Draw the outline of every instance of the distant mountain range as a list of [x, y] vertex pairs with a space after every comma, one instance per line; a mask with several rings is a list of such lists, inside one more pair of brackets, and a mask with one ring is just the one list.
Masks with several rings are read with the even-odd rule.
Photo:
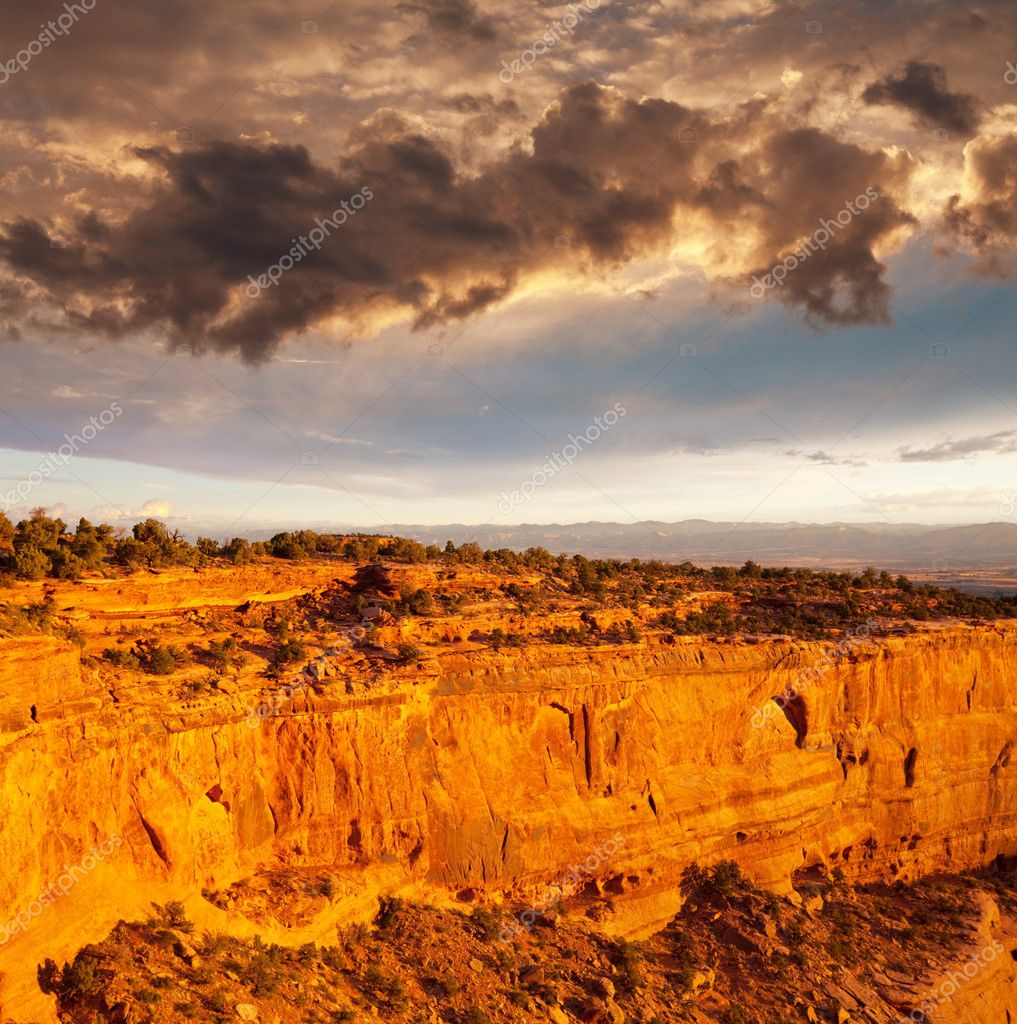
[[437, 526], [393, 525], [383, 531], [443, 546], [451, 538], [456, 544], [472, 540], [484, 547], [519, 550], [540, 545], [553, 552], [581, 553], [589, 556], [690, 561], [702, 564], [740, 564], [750, 559], [765, 565], [787, 565], [847, 567], [873, 565], [882, 568], [937, 574], [975, 570], [1017, 575], [1017, 524], [1000, 522], [947, 526], [839, 523], [828, 524], [788, 523], [732, 523], [691, 520], [673, 523], [646, 521], [631, 524], [594, 522], [563, 525], [525, 524], [511, 528], [454, 524]]

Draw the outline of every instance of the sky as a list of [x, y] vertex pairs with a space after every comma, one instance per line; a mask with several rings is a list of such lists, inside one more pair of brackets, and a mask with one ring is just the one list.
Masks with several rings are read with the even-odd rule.
[[1017, 10], [1012, 3], [583, 0], [573, 4], [414, 0], [317, 4], [284, 0], [8, 0], [0, 35], [0, 504], [13, 518], [39, 507], [124, 524], [148, 515], [223, 538], [271, 526], [680, 520], [958, 523], [1017, 517], [1017, 359], [1014, 354], [1017, 116]]

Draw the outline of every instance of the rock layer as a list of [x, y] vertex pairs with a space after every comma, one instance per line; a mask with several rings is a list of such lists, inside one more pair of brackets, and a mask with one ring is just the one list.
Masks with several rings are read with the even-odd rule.
[[[798, 872], [839, 867], [851, 880], [910, 878], [939, 869], [959, 870], [1017, 852], [1017, 768], [1009, 755], [1017, 733], [1017, 627], [956, 625], [852, 646], [845, 658], [829, 660], [830, 644], [795, 642], [649, 644], [577, 649], [542, 646], [465, 656], [446, 653], [426, 662], [414, 678], [350, 697], [341, 685], [299, 690], [277, 715], [251, 722], [249, 695], [225, 694], [194, 710], [164, 709], [139, 700], [117, 702], [71, 647], [46, 637], [5, 639], [0, 664], [0, 821], [0, 897], [8, 920], [28, 908], [29, 922], [0, 947], [5, 1013], [31, 1003], [35, 963], [44, 956], [65, 956], [157, 897], [200, 900], [197, 894], [270, 869], [329, 866], [351, 894], [344, 911], [351, 913], [384, 890], [433, 895], [468, 888], [540, 898], [544, 887], [575, 865], [574, 877], [614, 894], [617, 914], [606, 927], [635, 934], [662, 925], [679, 906], [677, 883], [686, 864], [732, 857], [760, 884], [788, 892]], [[787, 714], [757, 713], [788, 686], [802, 692]], [[44, 904], [37, 897], [76, 865], [73, 887]], [[84, 870], [89, 851], [115, 835], [123, 844]]]

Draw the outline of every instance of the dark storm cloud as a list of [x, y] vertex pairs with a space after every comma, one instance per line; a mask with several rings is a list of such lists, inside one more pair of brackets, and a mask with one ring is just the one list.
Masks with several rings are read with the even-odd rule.
[[416, 0], [416, 2], [402, 2], [396, 5], [398, 10], [408, 13], [424, 15], [428, 30], [438, 37], [461, 38], [484, 42], [494, 41], [498, 36], [492, 20], [479, 12], [477, 5], [473, 0]]
[[[760, 155], [772, 176], [763, 214], [773, 249], [790, 264], [789, 254], [805, 252], [803, 242], [813, 242], [804, 260], [794, 257], [795, 266], [785, 276], [778, 292], [784, 302], [803, 309], [813, 324], [889, 323], [889, 287], [884, 278], [886, 268], [874, 253], [880, 242], [914, 222], [914, 218], [899, 206], [893, 195], [905, 185], [911, 166], [896, 162], [882, 152], [870, 152], [814, 129], [792, 129], [774, 133], [761, 144]], [[760, 268], [759, 275], [772, 274], [773, 268]], [[853, 206], [860, 198], [865, 207]]]
[[460, 115], [464, 134], [468, 137], [489, 137], [503, 130], [506, 125], [513, 125], [519, 122], [526, 122], [515, 99], [496, 99], [489, 93], [482, 94], [460, 93], [442, 100], [442, 105]]
[[867, 104], [894, 104], [912, 112], [922, 123], [964, 135], [973, 135], [980, 122], [976, 100], [970, 96], [948, 91], [945, 70], [939, 65], [912, 60], [897, 74], [888, 76], [870, 85], [861, 96]]
[[[420, 135], [393, 113], [373, 119], [358, 127], [338, 168], [318, 165], [303, 147], [219, 142], [177, 151], [157, 146], [132, 151], [159, 172], [150, 194], [115, 224], [89, 213], [56, 233], [38, 219], [19, 218], [2, 225], [0, 255], [28, 292], [44, 297], [72, 328], [113, 336], [152, 329], [167, 331], [175, 345], [240, 351], [249, 361], [265, 358], [282, 339], [338, 318], [356, 335], [388, 316], [409, 316], [419, 328], [469, 317], [510, 296], [533, 273], [584, 274], [701, 237], [733, 248], [746, 268], [769, 264], [866, 188], [879, 189], [880, 199], [790, 277], [779, 296], [820, 324], [884, 321], [887, 289], [873, 248], [910, 219], [892, 197], [907, 181], [907, 165], [811, 129], [792, 129], [764, 107], [755, 105], [716, 125], [705, 114], [662, 99], [631, 100], [591, 83], [567, 89], [531, 132], [531, 149], [519, 147], [474, 173], [463, 172], [440, 143]], [[257, 298], [244, 298], [244, 286], [279, 261], [316, 223], [366, 187], [373, 199]]]

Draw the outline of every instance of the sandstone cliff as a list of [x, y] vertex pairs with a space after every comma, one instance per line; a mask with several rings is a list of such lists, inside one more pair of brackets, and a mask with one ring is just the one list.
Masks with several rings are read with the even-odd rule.
[[[82, 666], [77, 649], [50, 638], [16, 637], [0, 642], [0, 772], [0, 899], [9, 919], [28, 907], [30, 922], [0, 946], [4, 1012], [41, 1018], [51, 1010], [34, 985], [35, 964], [46, 956], [64, 957], [156, 899], [183, 898], [198, 923], [293, 940], [334, 933], [335, 921], [366, 913], [379, 892], [399, 892], [439, 900], [463, 888], [515, 893], [535, 899], [570, 866], [593, 860], [590, 883], [615, 896], [606, 929], [636, 935], [662, 926], [680, 905], [676, 881], [687, 864], [733, 858], [760, 884], [786, 893], [799, 873], [838, 866], [849, 879], [893, 879], [978, 865], [1017, 851], [1017, 777], [1009, 756], [1017, 731], [1017, 627], [956, 625], [852, 645], [843, 658], [829, 658], [834, 645], [791, 641], [645, 643], [587, 649], [537, 647], [463, 654], [444, 648], [368, 690], [347, 693], [341, 683], [299, 689], [271, 716], [251, 721], [252, 693], [233, 687], [193, 702], [167, 702], [159, 688], [111, 689], [97, 669]], [[311, 872], [326, 866], [338, 882], [335, 897], [274, 909], [271, 898], [273, 871]], [[47, 905], [36, 899], [110, 836], [122, 840], [108, 856], [96, 857]], [[261, 898], [203, 900], [244, 878]], [[787, 686], [802, 692], [783, 714], [758, 713]]]

